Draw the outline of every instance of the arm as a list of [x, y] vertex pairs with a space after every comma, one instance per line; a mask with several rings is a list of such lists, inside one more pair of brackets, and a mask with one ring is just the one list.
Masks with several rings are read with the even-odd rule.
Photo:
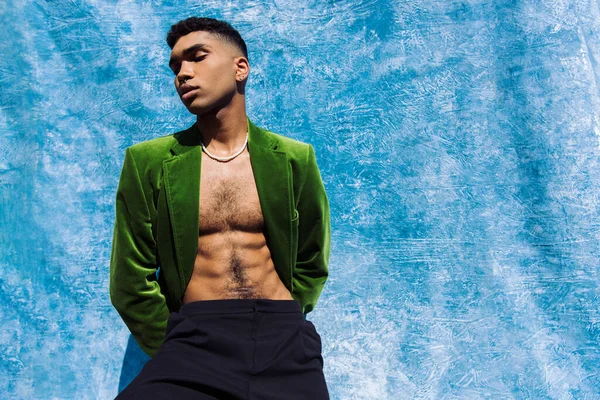
[[144, 352], [152, 358], [164, 340], [169, 311], [155, 275], [158, 267], [156, 260], [156, 244], [153, 236], [150, 216], [136, 164], [130, 149], [127, 147], [116, 196], [116, 215], [113, 234], [112, 251], [110, 261], [110, 296], [111, 302]]
[[297, 208], [299, 216], [299, 228], [297, 260], [293, 273], [293, 282], [294, 290], [298, 296], [304, 315], [313, 310], [328, 277], [328, 267], [330, 252], [330, 213], [328, 200], [317, 163], [313, 146], [309, 144], [309, 148], [306, 175], [299, 194], [299, 199]]

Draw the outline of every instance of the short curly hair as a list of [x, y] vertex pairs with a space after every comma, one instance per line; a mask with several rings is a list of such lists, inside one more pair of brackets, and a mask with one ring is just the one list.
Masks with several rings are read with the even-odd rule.
[[166, 39], [167, 43], [172, 50], [176, 42], [183, 36], [195, 31], [204, 31], [209, 32], [240, 49], [246, 59], [248, 59], [248, 54], [246, 44], [237, 30], [232, 27], [229, 23], [212, 18], [202, 17], [190, 17], [172, 25], [167, 35]]

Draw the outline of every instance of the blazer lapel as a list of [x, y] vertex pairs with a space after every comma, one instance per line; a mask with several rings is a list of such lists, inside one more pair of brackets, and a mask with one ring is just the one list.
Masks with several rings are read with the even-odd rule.
[[293, 243], [292, 236], [293, 231], [292, 220], [294, 213], [294, 202], [291, 167], [289, 163], [287, 154], [283, 151], [278, 149], [276, 140], [267, 132], [255, 126], [249, 119], [248, 122], [249, 135], [248, 144], [248, 149], [264, 220], [265, 229], [264, 234], [276, 269], [284, 285], [292, 292], [292, 269], [291, 260]]
[[[200, 143], [200, 132], [195, 122], [191, 127], [175, 135], [176, 143], [170, 148], [174, 156], [163, 161], [163, 187], [165, 191], [168, 216], [170, 220], [175, 260], [180, 277], [181, 287], [176, 300], [179, 304], [191, 277], [197, 252], [199, 228], [199, 209], [202, 150]], [[249, 154], [265, 225], [265, 236], [273, 261], [283, 283], [291, 290], [292, 219], [294, 211], [293, 197], [290, 168], [286, 153], [277, 149], [277, 142], [270, 133], [256, 126], [247, 117], [248, 127], [248, 148]]]

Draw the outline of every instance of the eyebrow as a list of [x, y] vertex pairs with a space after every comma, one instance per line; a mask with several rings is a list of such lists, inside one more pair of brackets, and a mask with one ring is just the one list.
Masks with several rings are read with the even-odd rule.
[[[184, 50], [183, 51], [183, 55], [185, 56], [190, 53], [192, 53], [198, 50], [206, 48], [207, 48], [211, 47], [205, 44], [199, 43], [191, 46]], [[172, 65], [178, 60], [175, 58], [171, 57], [168, 64], [171, 69]]]

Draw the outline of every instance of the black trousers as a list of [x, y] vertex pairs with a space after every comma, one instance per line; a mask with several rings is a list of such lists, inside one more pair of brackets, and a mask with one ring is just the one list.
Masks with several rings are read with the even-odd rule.
[[305, 319], [297, 300], [245, 299], [226, 299], [197, 301], [184, 304], [179, 311], [171, 313], [167, 325], [165, 341], [154, 357], [146, 363], [136, 378], [117, 396], [116, 400], [135, 399], [216, 399], [279, 400], [294, 399], [329, 400], [329, 395], [323, 371], [322, 343], [313, 323]]

